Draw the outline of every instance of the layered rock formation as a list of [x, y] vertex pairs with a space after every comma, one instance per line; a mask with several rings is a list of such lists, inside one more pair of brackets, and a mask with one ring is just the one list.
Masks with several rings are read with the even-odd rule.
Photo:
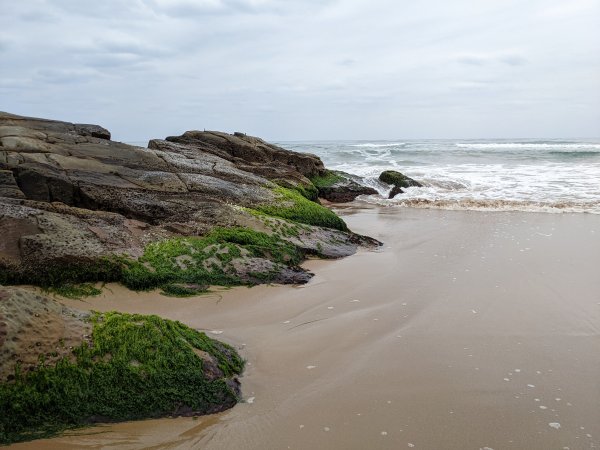
[[[55, 283], [103, 280], [120, 280], [123, 261], [115, 264], [114, 256], [136, 262], [150, 243], [181, 237], [204, 236], [217, 227], [242, 227], [272, 235], [297, 247], [305, 254], [314, 254], [324, 257], [338, 257], [352, 254], [361, 243], [375, 244], [346, 231], [345, 224], [331, 212], [308, 199], [316, 197], [317, 189], [310, 180], [327, 174], [321, 160], [314, 155], [290, 152], [256, 138], [238, 134], [191, 131], [177, 137], [150, 141], [148, 149], [111, 141], [109, 132], [102, 127], [32, 118], [0, 113], [0, 232], [4, 237], [0, 242], [0, 283], [27, 283], [51, 285]], [[234, 268], [247, 283], [270, 281], [297, 283], [309, 278], [293, 264], [291, 272], [285, 262], [275, 261], [265, 252], [241, 260]], [[190, 282], [194, 277], [185, 275], [185, 281]], [[287, 272], [290, 276], [275, 276]]]
[[[331, 259], [353, 254], [359, 246], [377, 246], [377, 241], [350, 233], [341, 219], [318, 203], [317, 194], [326, 192], [312, 183], [331, 177], [318, 156], [295, 153], [242, 134], [190, 131], [178, 137], [150, 141], [147, 149], [110, 141], [110, 133], [101, 126], [35, 119], [0, 112], [0, 284], [34, 284], [72, 297], [100, 292], [95, 286], [83, 282], [118, 281], [135, 290], [160, 288], [168, 295], [195, 295], [211, 285], [306, 282], [312, 276], [298, 265], [308, 254]], [[243, 362], [234, 349], [181, 324], [150, 316], [111, 313], [84, 313], [65, 307], [53, 300], [22, 289], [0, 287], [0, 439], [0, 444], [39, 437], [91, 422], [124, 420], [165, 415], [206, 414], [229, 408], [239, 400], [239, 384], [235, 376], [243, 370]], [[343, 200], [359, 194], [353, 184]], [[336, 193], [343, 195], [344, 188], [337, 179]]]

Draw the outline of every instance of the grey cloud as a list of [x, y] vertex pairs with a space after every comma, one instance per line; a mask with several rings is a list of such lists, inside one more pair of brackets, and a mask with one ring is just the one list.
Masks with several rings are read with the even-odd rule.
[[[49, 13], [59, 13], [64, 16], [64, 14], [82, 16], [92, 19], [102, 20], [119, 18], [129, 14], [139, 12], [139, 8], [137, 2], [126, 0], [107, 0], [90, 2], [78, 0], [54, 0], [50, 1], [46, 1], [47, 7], [44, 9]], [[42, 10], [38, 12], [42, 15]]]
[[169, 1], [161, 0], [147, 0], [146, 5], [153, 9], [154, 11], [174, 17], [189, 18], [201, 15], [222, 14], [227, 14], [233, 11], [255, 14], [265, 12], [272, 12], [279, 11], [274, 2], [266, 1], [262, 2], [256, 1], [232, 0], [202, 0], [198, 1], [186, 0], [173, 0]]
[[523, 65], [527, 63], [526, 59], [518, 55], [507, 55], [499, 58], [498, 57], [499, 61], [510, 66], [519, 66]]
[[458, 56], [457, 61], [461, 64], [475, 66], [482, 66], [487, 64], [488, 63], [488, 59], [484, 57], [472, 55], [465, 55], [463, 56]]
[[49, 12], [36, 10], [34, 10], [24, 13], [19, 16], [19, 19], [26, 22], [45, 22], [43, 23], [57, 22], [59, 18], [57, 15]]
[[511, 66], [520, 66], [527, 63], [527, 59], [520, 55], [517, 54], [493, 53], [492, 54], [482, 55], [459, 55], [455, 60], [460, 64], [471, 66], [486, 66], [498, 63], [500, 63]]
[[30, 84], [30, 80], [22, 77], [23, 78], [0, 78], [0, 89], [9, 90], [17, 90], [26, 88]]
[[81, 70], [59, 69], [42, 69], [37, 72], [35, 77], [39, 82], [51, 84], [64, 84], [86, 82], [92, 81], [98, 74], [98, 73], [92, 70], [87, 70], [83, 69]]
[[[555, 135], [577, 130], [579, 135], [599, 135], [600, 102], [592, 102], [600, 93], [600, 30], [594, 20], [600, 13], [600, 5], [588, 0], [572, 0], [586, 7], [568, 7], [568, 21], [560, 22], [561, 32], [556, 33], [558, 11], [565, 11], [561, 0], [537, 0], [527, 5], [501, 0], [474, 2], [470, 0], [409, 2], [405, 0], [326, 0], [106, 0], [95, 2], [76, 0], [35, 0], [6, 2], [0, 20], [0, 88], [2, 92], [2, 108], [19, 113], [101, 123], [111, 129], [118, 140], [141, 140], [181, 132], [188, 128], [240, 129], [269, 138], [286, 139], [384, 138], [401, 134], [436, 137], [458, 134], [497, 135], [496, 124], [503, 123], [502, 134], [515, 122], [510, 107], [523, 104], [532, 127]], [[469, 118], [486, 117], [481, 129], [470, 129]], [[460, 116], [464, 110], [473, 116]]]
[[107, 41], [103, 40], [99, 40], [96, 44], [100, 50], [108, 53], [119, 54], [125, 54], [143, 56], [151, 56], [160, 57], [165, 55], [168, 53], [168, 49], [146, 44], [139, 41], [123, 40], [111, 40]]
[[142, 63], [143, 59], [136, 55], [128, 54], [112, 54], [108, 53], [102, 54], [98, 53], [96, 54], [88, 55], [82, 59], [86, 67], [95, 68], [112, 68], [132, 66]]
[[106, 67], [106, 68], [136, 66], [167, 58], [176, 52], [164, 46], [141, 42], [130, 38], [111, 38], [101, 37], [88, 42], [76, 43], [65, 47], [66, 52], [83, 66], [95, 68]]
[[289, 0], [285, 1], [271, 0], [143, 0], [144, 4], [156, 13], [178, 18], [184, 18], [193, 19], [199, 16], [222, 15], [240, 13], [253, 15], [266, 14], [285, 15], [292, 10], [304, 9], [317, 10], [321, 9], [325, 6], [331, 4], [336, 0]]
[[337, 64], [341, 66], [348, 67], [355, 65], [358, 62], [354, 59], [350, 58], [346, 58], [341, 60], [336, 63]]

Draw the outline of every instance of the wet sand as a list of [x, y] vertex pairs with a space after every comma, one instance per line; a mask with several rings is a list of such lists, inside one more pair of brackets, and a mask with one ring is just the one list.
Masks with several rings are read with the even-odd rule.
[[115, 285], [104, 296], [84, 302], [68, 301], [73, 307], [159, 314], [183, 322], [239, 347], [248, 364], [242, 383], [245, 402], [220, 415], [196, 419], [187, 418], [152, 420], [90, 428], [69, 436], [17, 445], [13, 448], [58, 449], [68, 448], [171, 449], [402, 449], [585, 449], [600, 445], [600, 216], [581, 214], [554, 214], [367, 208], [341, 210], [352, 229], [386, 242], [381, 252], [365, 252], [337, 261], [309, 261], [305, 265], [317, 274], [306, 287], [265, 286], [227, 290], [218, 294], [188, 299], [167, 298], [155, 293], [133, 294]]

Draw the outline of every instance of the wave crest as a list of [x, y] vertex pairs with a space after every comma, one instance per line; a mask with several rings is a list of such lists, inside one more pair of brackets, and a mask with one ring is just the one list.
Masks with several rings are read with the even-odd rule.
[[600, 214], [600, 202], [572, 202], [568, 201], [550, 202], [532, 202], [511, 200], [491, 199], [442, 199], [408, 198], [396, 197], [393, 199], [386, 199], [375, 196], [369, 196], [361, 199], [369, 203], [383, 206], [398, 207], [407, 207], [427, 209], [462, 210], [495, 211], [512, 211], [535, 212], [558, 213], [583, 213]]
[[394, 143], [371, 143], [351, 144], [350, 147], [367, 148], [380, 148], [395, 147], [399, 147], [404, 146], [407, 144], [404, 142], [398, 142]]
[[600, 151], [600, 144], [596, 143], [528, 143], [506, 142], [499, 142], [497, 143], [455, 143], [455, 147], [463, 148], [484, 150], [503, 149], [513, 149], [518, 150], [522, 149], [541, 150], [558, 150], [567, 151], [571, 150], [580, 151], [584, 150], [595, 151]]

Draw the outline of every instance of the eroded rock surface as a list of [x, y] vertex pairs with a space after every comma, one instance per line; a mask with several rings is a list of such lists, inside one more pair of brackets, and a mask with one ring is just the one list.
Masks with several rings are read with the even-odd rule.
[[[250, 136], [212, 132], [188, 131], [181, 136], [150, 141], [148, 149], [111, 141], [108, 130], [95, 125], [76, 124], [0, 113], [0, 232], [4, 237], [0, 242], [0, 282], [35, 282], [37, 275], [51, 268], [88, 266], [113, 255], [124, 255], [135, 260], [149, 243], [179, 236], [202, 236], [215, 227], [245, 226], [272, 234], [274, 230], [265, 228], [251, 212], [262, 205], [270, 205], [279, 200], [277, 186], [286, 186], [306, 192], [314, 187], [308, 179], [325, 173], [322, 161], [315, 155], [291, 152]], [[341, 231], [305, 225], [300, 233], [281, 237], [310, 252], [325, 257], [346, 256], [356, 251], [358, 245], [375, 243]], [[302, 282], [309, 278], [300, 269], [291, 271], [282, 269], [278, 282]], [[249, 266], [268, 268], [266, 260]]]
[[0, 382], [10, 381], [14, 378], [15, 368], [18, 364], [22, 373], [26, 373], [35, 369], [41, 361], [48, 365], [53, 365], [59, 360], [64, 358], [73, 359], [72, 349], [81, 345], [84, 341], [89, 343], [91, 335], [91, 324], [84, 319], [90, 317], [88, 313], [74, 310], [44, 296], [22, 289], [0, 286]]

